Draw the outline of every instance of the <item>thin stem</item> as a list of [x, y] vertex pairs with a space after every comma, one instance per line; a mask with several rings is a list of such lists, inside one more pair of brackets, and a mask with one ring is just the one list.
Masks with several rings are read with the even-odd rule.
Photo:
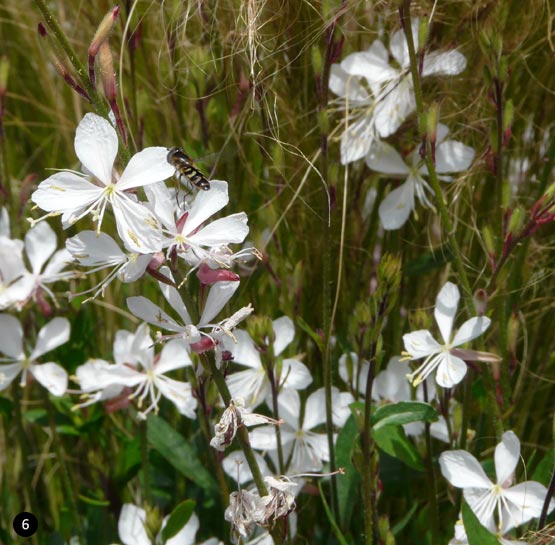
[[44, 398], [47, 408], [50, 431], [52, 436], [52, 443], [54, 447], [56, 458], [60, 468], [62, 483], [68, 503], [74, 526], [81, 544], [85, 544], [86, 542], [77, 506], [75, 490], [69, 469], [66, 460], [66, 458], [62, 443], [57, 433], [55, 414], [54, 408], [48, 396], [48, 392], [44, 389]]
[[[268, 372], [270, 380], [272, 395], [272, 402], [273, 416], [276, 420], [280, 419], [279, 413], [278, 394], [278, 389], [273, 371], [274, 370], [269, 370]], [[285, 474], [285, 463], [282, 443], [280, 426], [275, 426], [277, 445], [278, 458], [279, 470], [280, 474]]]
[[143, 419], [140, 423], [139, 429], [141, 448], [141, 456], [143, 479], [143, 499], [148, 505], [152, 505], [152, 500], [149, 480], [148, 475], [149, 462], [148, 459], [148, 421]]

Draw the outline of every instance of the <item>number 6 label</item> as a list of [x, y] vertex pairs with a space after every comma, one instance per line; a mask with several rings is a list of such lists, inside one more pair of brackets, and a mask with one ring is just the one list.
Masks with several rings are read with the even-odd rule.
[[16, 534], [22, 537], [29, 537], [35, 534], [38, 528], [38, 521], [36, 517], [31, 513], [27, 512], [20, 512], [13, 520], [13, 528]]

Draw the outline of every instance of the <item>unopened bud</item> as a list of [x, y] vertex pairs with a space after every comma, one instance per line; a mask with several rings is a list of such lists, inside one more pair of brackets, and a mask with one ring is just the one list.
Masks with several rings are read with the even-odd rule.
[[510, 183], [506, 180], [505, 180], [502, 185], [502, 201], [501, 205], [503, 210], [507, 210], [509, 208], [511, 201], [513, 190]]
[[509, 71], [508, 61], [506, 56], [502, 56], [499, 61], [498, 70], [498, 78], [501, 83], [505, 83], [508, 79]]
[[482, 236], [486, 249], [490, 255], [495, 255], [495, 245], [493, 235], [489, 226], [484, 226], [482, 230]]
[[9, 70], [9, 61], [7, 55], [3, 55], [0, 59], [0, 96], [5, 96], [7, 90]]
[[473, 297], [474, 303], [478, 316], [482, 316], [486, 313], [488, 304], [488, 294], [485, 289], [481, 288], [476, 290]]
[[327, 112], [324, 110], [320, 110], [318, 113], [318, 117], [320, 132], [326, 136], [329, 132], [329, 120]]
[[247, 330], [256, 345], [261, 348], [267, 347], [275, 341], [275, 335], [272, 320], [266, 316], [255, 316], [248, 321]]
[[514, 119], [514, 105], [512, 100], [507, 100], [504, 107], [503, 116], [503, 124], [504, 140], [504, 144], [507, 145], [510, 138], [512, 134], [512, 126]]
[[555, 198], [555, 182], [554, 182], [547, 188], [544, 195], [545, 195], [545, 198], [547, 201], [552, 200]]
[[92, 85], [94, 85], [95, 81], [94, 65], [96, 56], [100, 49], [101, 45], [107, 41], [114, 26], [119, 13], [120, 8], [116, 6], [105, 15], [97, 30], [89, 47], [89, 77]]
[[428, 40], [429, 30], [429, 23], [427, 17], [421, 17], [419, 21], [418, 36], [419, 51], [423, 50]]
[[211, 269], [207, 264], [203, 263], [200, 267], [196, 274], [202, 285], [212, 285], [218, 282], [223, 281], [239, 281], [240, 277], [235, 273], [228, 269]]
[[439, 102], [434, 102], [429, 108], [426, 120], [426, 132], [428, 141], [434, 146], [436, 142], [437, 138], [437, 128], [439, 117]]
[[116, 99], [117, 94], [116, 81], [113, 63], [113, 57], [108, 42], [103, 42], [100, 46], [98, 53], [100, 69], [100, 73], [102, 81], [104, 93], [110, 103]]
[[321, 76], [323, 69], [323, 64], [322, 55], [319, 47], [313, 46], [311, 50], [312, 63], [314, 71], [317, 77]]
[[161, 514], [157, 507], [146, 506], [146, 517], [144, 523], [144, 527], [150, 539], [154, 540], [160, 531], [162, 524], [162, 519]]
[[520, 207], [516, 207], [511, 215], [509, 222], [508, 229], [508, 233], [512, 234], [514, 235], [520, 231], [524, 223], [525, 218], [525, 214], [524, 210]]
[[519, 337], [520, 325], [519, 319], [517, 313], [512, 313], [509, 317], [507, 328], [507, 335], [508, 349], [511, 354], [515, 354], [516, 352], [517, 341]]

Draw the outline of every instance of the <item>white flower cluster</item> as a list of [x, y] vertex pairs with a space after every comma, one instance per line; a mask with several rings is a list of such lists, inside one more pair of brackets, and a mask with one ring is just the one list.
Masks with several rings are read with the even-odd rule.
[[[432, 190], [424, 178], [428, 173], [417, 148], [405, 160], [391, 145], [381, 140], [393, 135], [415, 108], [414, 86], [410, 69], [410, 60], [406, 36], [402, 29], [393, 34], [389, 42], [389, 52], [380, 40], [376, 40], [366, 51], [353, 53], [344, 58], [341, 63], [332, 65], [329, 83], [330, 90], [339, 96], [339, 107], [345, 110], [345, 128], [341, 137], [341, 163], [347, 164], [364, 158], [369, 168], [388, 177], [404, 179], [379, 205], [379, 215], [384, 229], [399, 229], [407, 220], [415, 207], [415, 196], [424, 206], [433, 207], [426, 193]], [[437, 129], [435, 167], [442, 181], [451, 181], [450, 173], [457, 173], [468, 169], [474, 157], [474, 150], [460, 142], [446, 139], [448, 128], [440, 124]], [[460, 52], [452, 50], [444, 53], [424, 52], [421, 70], [421, 78], [436, 75], [457, 75], [466, 68], [466, 59]], [[414, 17], [411, 22], [415, 48], [418, 52], [419, 19]]]

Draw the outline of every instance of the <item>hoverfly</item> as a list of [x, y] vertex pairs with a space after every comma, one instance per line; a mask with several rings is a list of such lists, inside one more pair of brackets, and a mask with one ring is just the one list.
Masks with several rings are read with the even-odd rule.
[[180, 181], [187, 180], [198, 188], [206, 191], [210, 189], [210, 182], [202, 172], [198, 168], [194, 166], [192, 160], [184, 151], [176, 147], [174, 147], [168, 150], [167, 159], [168, 163], [175, 167], [176, 171], [176, 178]]

